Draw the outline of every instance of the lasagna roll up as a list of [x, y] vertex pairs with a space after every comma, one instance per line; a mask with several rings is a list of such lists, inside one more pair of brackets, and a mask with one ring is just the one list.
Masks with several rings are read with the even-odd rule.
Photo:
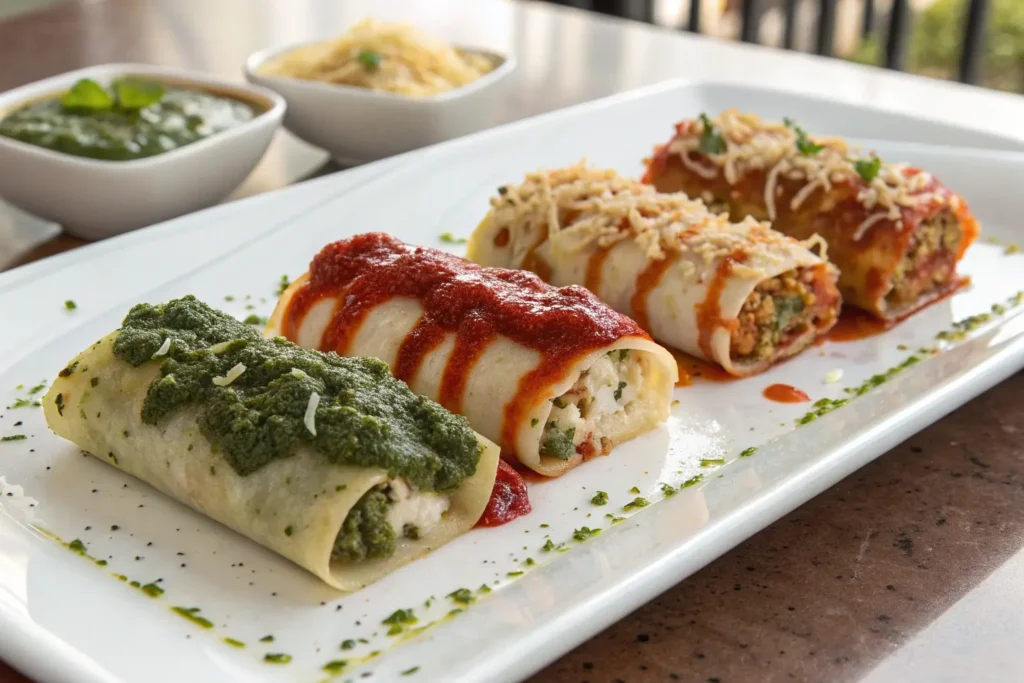
[[282, 296], [268, 326], [268, 335], [282, 335], [302, 346], [347, 355], [368, 355], [384, 360], [413, 390], [466, 417], [476, 430], [497, 442], [506, 456], [543, 475], [555, 477], [594, 455], [608, 453], [615, 445], [648, 430], [667, 418], [677, 369], [674, 358], [631, 321], [607, 307], [582, 287], [553, 288], [530, 273], [483, 268], [446, 252], [407, 245], [388, 235], [372, 232], [328, 245], [313, 259], [309, 272], [292, 284]]
[[834, 268], [804, 245], [752, 219], [733, 223], [680, 193], [666, 194], [616, 173], [583, 165], [532, 174], [521, 185], [501, 187], [489, 213], [470, 238], [469, 258], [483, 265], [529, 269], [554, 285], [583, 284], [613, 308], [633, 318], [658, 341], [722, 366], [731, 375], [744, 376], [760, 372], [775, 362], [799, 352], [836, 323], [840, 304]]
[[43, 400], [46, 420], [51, 430], [103, 461], [131, 475], [303, 567], [336, 589], [355, 591], [471, 529], [481, 517], [491, 496], [499, 461], [499, 447], [475, 433], [465, 419], [412, 392], [375, 359], [345, 358], [304, 350], [281, 339], [267, 340], [255, 329], [188, 297], [159, 306], [140, 304], [131, 310], [120, 329], [91, 345], [61, 371]]
[[712, 120], [705, 116], [677, 124], [676, 135], [649, 159], [644, 180], [663, 192], [681, 191], [704, 200], [715, 210], [727, 211], [734, 221], [749, 217], [771, 221], [774, 229], [801, 240], [817, 234], [827, 240], [830, 258], [840, 271], [839, 287], [845, 301], [887, 321], [905, 317], [960, 285], [955, 266], [980, 230], [965, 201], [926, 172], [900, 164], [887, 163], [849, 148], [841, 138], [811, 138], [794, 122], [772, 123], [730, 109]]

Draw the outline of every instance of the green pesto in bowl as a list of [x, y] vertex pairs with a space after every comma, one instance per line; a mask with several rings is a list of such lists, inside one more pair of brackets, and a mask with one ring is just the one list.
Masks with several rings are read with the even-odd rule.
[[115, 80], [108, 89], [89, 79], [81, 80], [60, 97], [41, 99], [21, 106], [0, 119], [0, 135], [65, 154], [107, 161], [130, 161], [166, 153], [249, 122], [262, 111], [252, 104], [204, 90], [166, 85], [158, 81], [132, 77]]

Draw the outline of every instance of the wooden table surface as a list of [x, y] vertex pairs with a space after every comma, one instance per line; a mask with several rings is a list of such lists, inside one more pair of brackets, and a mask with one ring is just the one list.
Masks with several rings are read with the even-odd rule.
[[[1024, 668], [1024, 657], [1009, 634], [1020, 633], [1021, 617], [1007, 617], [1001, 607], [1021, 602], [1024, 584], [1004, 581], [1024, 560], [1024, 454], [1018, 432], [1024, 418], [1024, 381], [1019, 374], [972, 401], [774, 524], [688, 579], [542, 670], [532, 679], [540, 683], [592, 681], [783, 681], [1016, 680]], [[457, 0], [358, 2], [259, 0], [82, 0], [0, 22], [0, 91], [88, 64], [118, 61], [140, 61], [194, 68], [238, 78], [243, 57], [256, 48], [331, 34], [371, 10], [383, 18], [405, 17], [437, 32], [516, 52], [521, 62], [506, 118], [511, 120], [674, 76], [695, 76], [754, 83], [769, 73], [790, 88], [829, 93], [848, 100], [864, 99], [961, 122], [982, 118], [992, 130], [1013, 135], [1024, 110], [1018, 98], [700, 38], [541, 5], [480, 1], [471, 8]], [[236, 197], [269, 190], [322, 171], [325, 155], [282, 133]], [[28, 262], [81, 244], [49, 224], [10, 213], [0, 224], [0, 265]], [[28, 680], [0, 661], [0, 683], [23, 683]], [[969, 650], [963, 646], [968, 628], [973, 636]]]

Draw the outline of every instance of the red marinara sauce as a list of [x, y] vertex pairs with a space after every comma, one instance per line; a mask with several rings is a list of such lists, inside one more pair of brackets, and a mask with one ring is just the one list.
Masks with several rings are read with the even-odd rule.
[[797, 403], [810, 401], [810, 397], [804, 392], [794, 387], [784, 384], [770, 384], [763, 392], [763, 396], [769, 400], [782, 403]]
[[443, 373], [437, 401], [453, 412], [460, 413], [462, 395], [468, 376], [482, 353], [499, 335], [540, 353], [542, 361], [519, 381], [515, 396], [506, 405], [499, 444], [506, 455], [516, 455], [514, 435], [528, 413], [547, 398], [549, 389], [576, 360], [625, 336], [649, 337], [635, 322], [609, 308], [582, 286], [552, 287], [532, 272], [483, 267], [441, 250], [411, 246], [384, 233], [367, 233], [328, 245], [312, 261], [307, 284], [294, 294], [282, 321], [284, 336], [293, 340], [308, 309], [324, 296], [342, 300], [321, 340], [319, 349], [344, 355], [368, 312], [396, 296], [417, 299], [425, 312], [400, 346], [393, 371], [396, 377], [408, 381], [413, 378], [425, 356], [444, 341], [446, 334], [455, 333], [455, 345]]
[[532, 509], [528, 497], [526, 484], [521, 474], [503, 460], [499, 460], [497, 476], [488, 504], [477, 526], [498, 526], [529, 513]]

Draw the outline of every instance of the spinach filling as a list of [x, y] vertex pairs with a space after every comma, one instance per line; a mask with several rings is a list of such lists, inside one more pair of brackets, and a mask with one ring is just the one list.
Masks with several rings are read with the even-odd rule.
[[546, 426], [540, 445], [540, 455], [557, 458], [563, 460], [567, 460], [575, 454], [575, 448], [573, 441], [575, 434], [575, 427], [570, 427], [564, 430], [559, 429], [555, 422], [549, 422]]
[[331, 558], [353, 562], [388, 557], [395, 552], [398, 534], [386, 518], [390, 503], [386, 494], [381, 489], [372, 489], [364, 495], [348, 514], [335, 541]]
[[[114, 356], [134, 366], [159, 361], [161, 374], [148, 388], [141, 415], [143, 422], [154, 426], [181, 408], [197, 408], [201, 433], [240, 476], [251, 474], [276, 459], [293, 456], [299, 446], [307, 445], [331, 463], [385, 469], [391, 478], [402, 477], [420, 491], [452, 491], [475, 472], [482, 450], [466, 418], [450, 413], [438, 404], [411, 392], [406, 384], [391, 377], [386, 364], [376, 359], [342, 357], [303, 349], [282, 338], [264, 339], [257, 330], [189, 296], [161, 305], [138, 304], [130, 311], [114, 344]], [[379, 529], [362, 542], [367, 557], [387, 546], [386, 531]], [[354, 528], [363, 529], [379, 510], [379, 502], [366, 503]], [[213, 383], [216, 377], [220, 382], [241, 364], [245, 369], [224, 387]], [[306, 416], [314, 391], [319, 397], [310, 429]]]
[[776, 330], [781, 332], [787, 328], [791, 321], [803, 311], [805, 307], [803, 297], [799, 295], [794, 296], [778, 297], [773, 297], [777, 316]]

